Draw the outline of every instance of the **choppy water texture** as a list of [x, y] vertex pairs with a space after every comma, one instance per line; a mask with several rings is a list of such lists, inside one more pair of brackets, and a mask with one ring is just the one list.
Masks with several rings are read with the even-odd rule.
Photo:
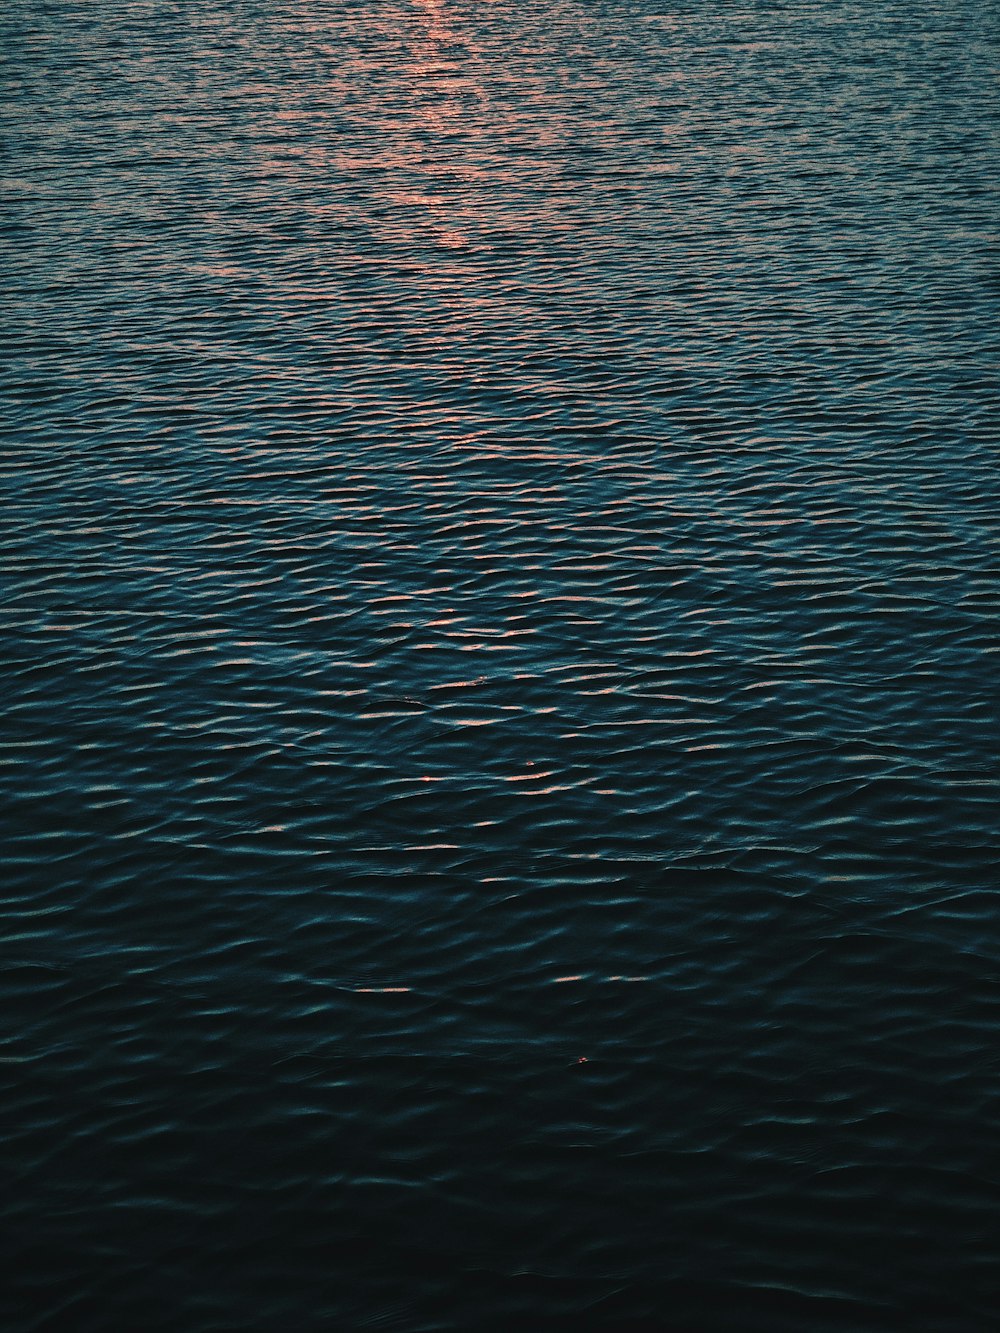
[[553, 3], [13, 0], [4, 5], [7, 277], [4, 480], [4, 1043], [8, 1330], [692, 1330], [990, 1330], [1000, 1294], [1000, 923], [995, 872], [997, 624], [995, 9], [983, 0], [750, 3], [558, 0]]

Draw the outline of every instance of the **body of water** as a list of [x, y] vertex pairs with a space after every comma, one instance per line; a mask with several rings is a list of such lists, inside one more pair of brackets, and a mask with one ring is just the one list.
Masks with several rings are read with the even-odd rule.
[[1000, 921], [997, 890], [997, 13], [985, 0], [358, 2], [335, 0], [8, 0], [0, 20], [5, 56], [3, 575], [3, 1070], [9, 1332], [631, 1330], [988, 1333], [1000, 1294]]

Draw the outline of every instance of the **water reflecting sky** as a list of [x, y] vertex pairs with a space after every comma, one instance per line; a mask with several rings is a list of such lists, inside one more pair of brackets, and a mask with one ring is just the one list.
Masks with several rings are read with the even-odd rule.
[[14, 0], [3, 9], [6, 277], [2, 396], [4, 963], [0, 972], [12, 1333], [48, 1330], [639, 1330], [986, 1333], [997, 1293], [997, 504], [995, 14], [984, 2], [558, 0], [554, 3]]

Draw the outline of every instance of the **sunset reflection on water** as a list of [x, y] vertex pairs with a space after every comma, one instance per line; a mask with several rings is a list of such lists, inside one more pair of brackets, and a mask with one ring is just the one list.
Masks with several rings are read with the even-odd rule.
[[5, 732], [0, 761], [8, 961], [0, 971], [13, 1185], [2, 1202], [15, 1311], [6, 1332], [323, 1333], [392, 1327], [411, 1333], [616, 1333], [669, 1329], [737, 1333], [979, 1333], [995, 1324], [997, 1248], [984, 1225], [996, 1155], [996, 744], [996, 292], [985, 263], [995, 236], [994, 35], [980, 0], [729, 3], [725, 0], [414, 0], [19, 0], [0, 9], [9, 94], [0, 104], [7, 155], [4, 396], [11, 431], [0, 450]]

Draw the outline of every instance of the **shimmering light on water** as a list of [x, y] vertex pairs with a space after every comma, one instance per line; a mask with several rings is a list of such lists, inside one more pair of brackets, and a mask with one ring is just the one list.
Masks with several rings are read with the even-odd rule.
[[553, 3], [15, 0], [3, 7], [6, 281], [4, 482], [3, 999], [9, 1180], [4, 1199], [13, 1330], [654, 1330], [987, 1330], [998, 1297], [997, 518], [995, 13], [983, 2], [557, 0]]

